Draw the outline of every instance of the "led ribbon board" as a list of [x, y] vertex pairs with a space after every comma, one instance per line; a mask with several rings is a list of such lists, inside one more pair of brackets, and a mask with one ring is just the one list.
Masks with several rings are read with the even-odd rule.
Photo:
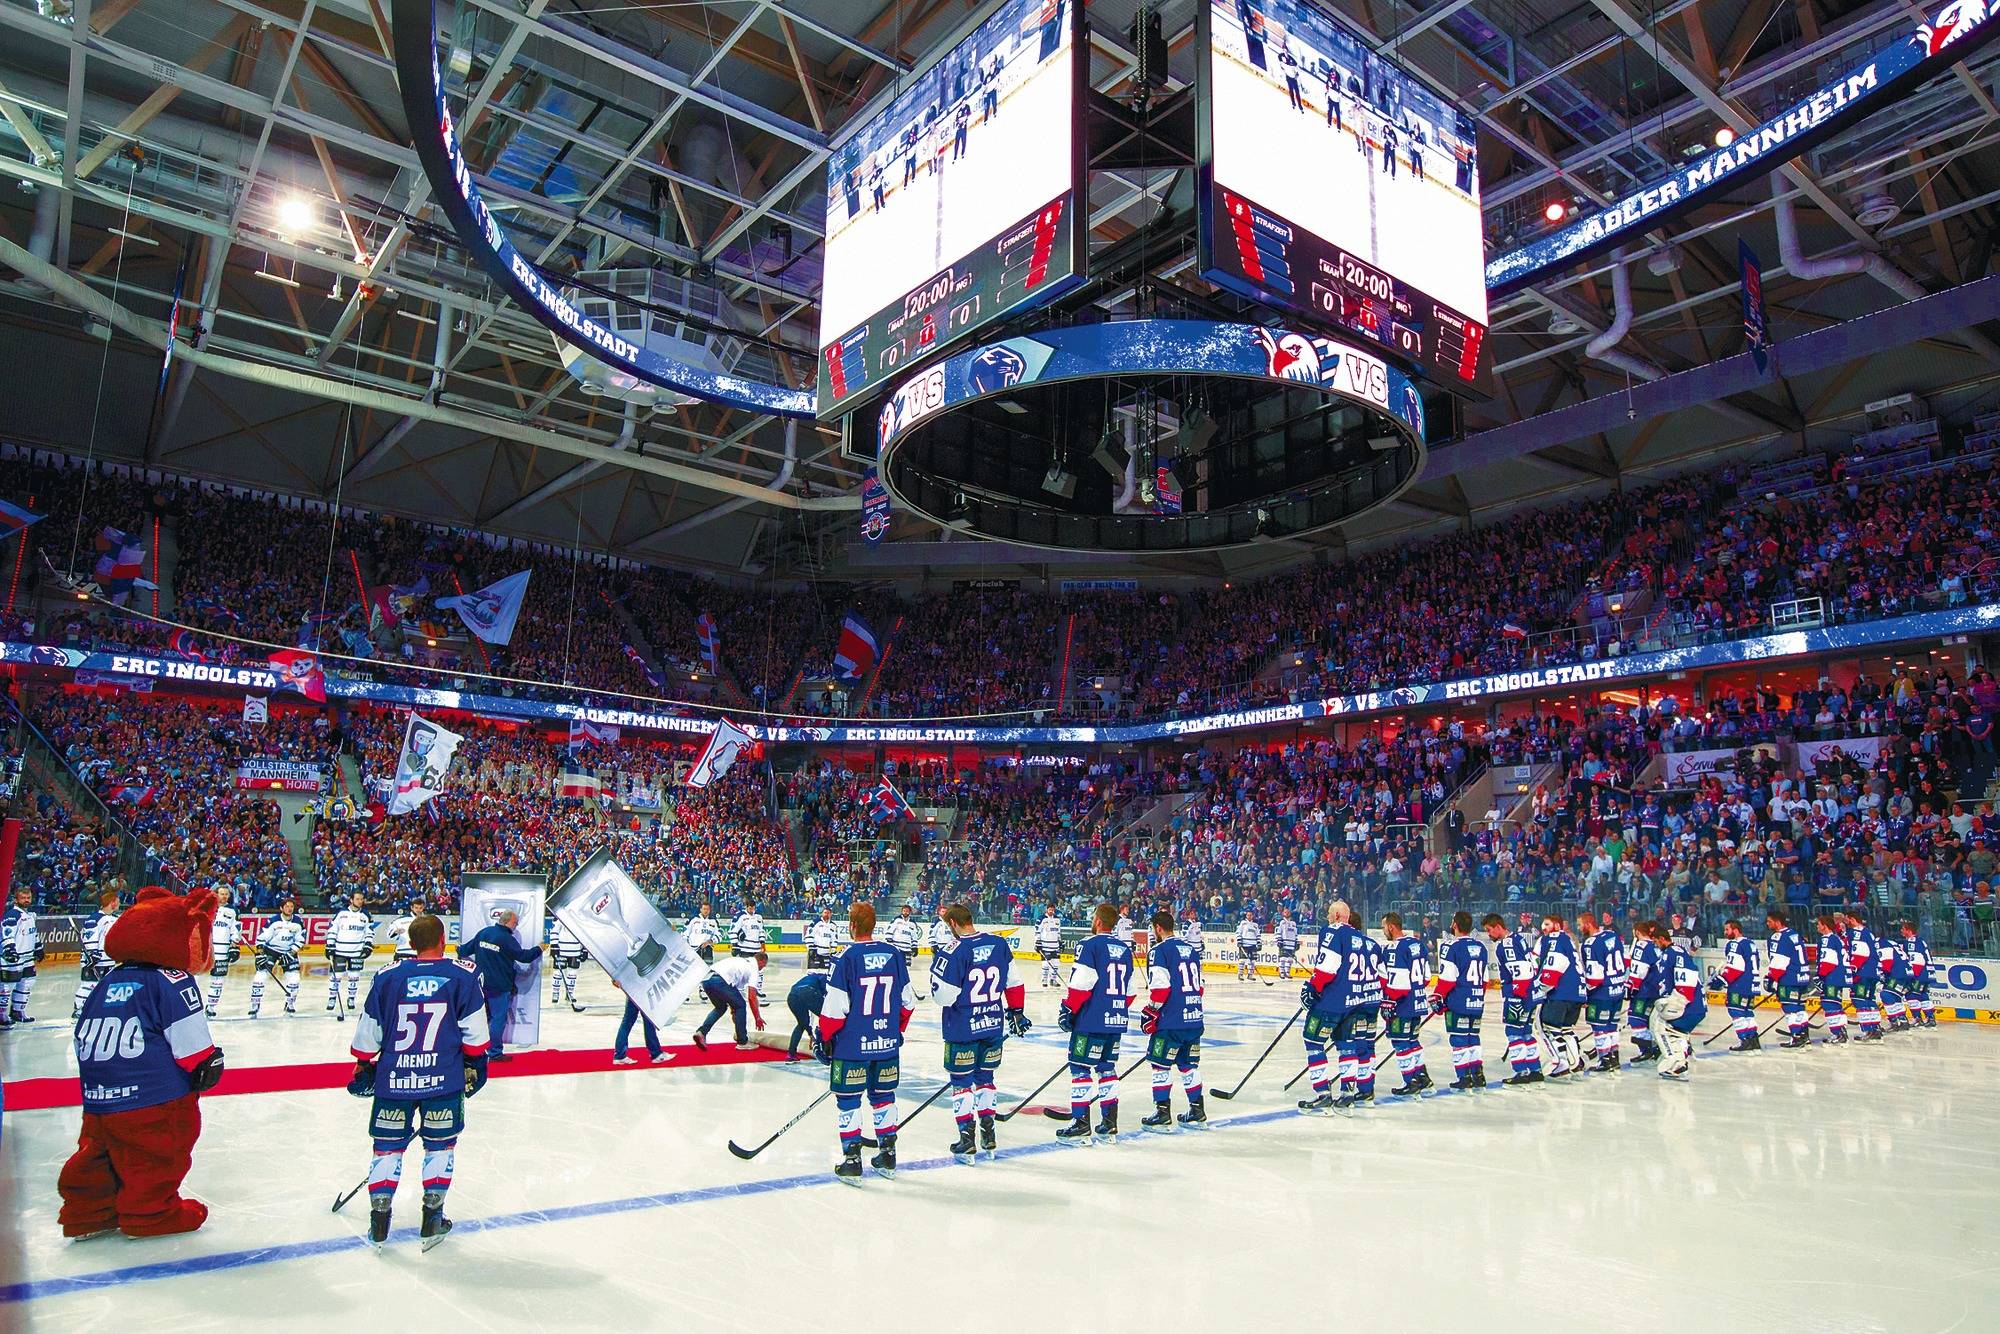
[[523, 309], [563, 340], [646, 383], [716, 403], [779, 416], [809, 418], [816, 414], [816, 396], [813, 392], [736, 376], [722, 375], [662, 355], [586, 317], [510, 243], [479, 192], [457, 134], [438, 62], [433, 0], [392, 0], [394, 45], [398, 81], [415, 148], [435, 198], [467, 250]]
[[1721, 148], [1563, 228], [1491, 261], [1484, 270], [1489, 297], [1500, 298], [1546, 274], [1655, 228], [1715, 191], [1740, 185], [1746, 175], [1766, 175], [1842, 128], [1965, 59], [2000, 32], [1999, 6], [1989, 10], [1986, 0], [1952, 0], [1910, 34]]

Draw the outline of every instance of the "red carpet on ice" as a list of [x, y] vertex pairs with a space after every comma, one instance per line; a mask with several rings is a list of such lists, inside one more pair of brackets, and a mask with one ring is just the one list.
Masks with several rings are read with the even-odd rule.
[[[613, 1065], [611, 1049], [559, 1050], [532, 1050], [513, 1053], [508, 1061], [489, 1064], [489, 1073], [495, 1079], [615, 1071], [685, 1068], [747, 1063], [783, 1062], [784, 1052], [764, 1046], [751, 1051], [738, 1051], [727, 1041], [702, 1050], [689, 1045], [667, 1047], [670, 1058], [653, 1064], [642, 1047], [633, 1052], [640, 1064], [632, 1066]], [[348, 1061], [228, 1069], [209, 1097], [343, 1088], [355, 1065]], [[80, 1081], [74, 1076], [14, 1080], [4, 1083], [4, 1107], [8, 1112], [80, 1106]]]

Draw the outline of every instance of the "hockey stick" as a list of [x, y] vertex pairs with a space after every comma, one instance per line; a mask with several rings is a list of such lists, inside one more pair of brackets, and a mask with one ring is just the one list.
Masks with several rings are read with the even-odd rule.
[[336, 1199], [331, 1208], [331, 1212], [338, 1212], [356, 1195], [366, 1188], [370, 1179], [366, 1175], [354, 1187]]
[[[1044, 1116], [1053, 1120], [1068, 1120], [1074, 1117], [1074, 1109], [1066, 1110], [1051, 1107], [1043, 1109]], [[1143, 1055], [1123, 1071], [1117, 1073], [1117, 1079], [1121, 1082], [1132, 1074], [1142, 1064], [1146, 1062], [1147, 1057]], [[1094, 1089], [1091, 1096], [1085, 1103], [1086, 1108], [1098, 1102], [1100, 1093]]]
[[776, 1132], [754, 1148], [745, 1149], [732, 1140], [728, 1141], [728, 1150], [738, 1158], [747, 1161], [753, 1159], [801, 1121], [829, 1097], [833, 1096], [834, 1089], [829, 1088], [817, 1097]]
[[1242, 1077], [1234, 1088], [1227, 1090], [1212, 1090], [1214, 1096], [1222, 1100], [1230, 1100], [1239, 1094], [1259, 1067], [1271, 1053], [1304, 1011], [1305, 1007], [1301, 1005], [1288, 1020], [1264, 1051]]
[[1006, 1112], [996, 1114], [997, 1122], [1009, 1121], [1032, 1103], [1034, 1099], [1038, 1096], [1069, 1069], [1066, 1061], [1035, 1089], [1013, 1108]]

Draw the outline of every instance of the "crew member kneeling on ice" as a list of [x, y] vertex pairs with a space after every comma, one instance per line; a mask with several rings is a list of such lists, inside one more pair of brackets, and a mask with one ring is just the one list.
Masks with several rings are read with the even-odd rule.
[[[1373, 943], [1351, 921], [1351, 909], [1345, 901], [1336, 899], [1328, 908], [1328, 923], [1321, 931], [1313, 972], [1301, 989], [1301, 1004], [1307, 1009], [1304, 1037], [1307, 1071], [1313, 1094], [1299, 1103], [1300, 1110], [1318, 1114], [1346, 1110], [1371, 1102], [1374, 1096], [1373, 1061], [1383, 989]], [[1327, 1047], [1336, 1048], [1340, 1092], [1337, 1099], [1331, 1091]]]
[[1758, 1052], [1761, 1046], [1754, 1010], [1758, 972], [1755, 943], [1743, 935], [1740, 921], [1733, 918], [1724, 923], [1724, 958], [1714, 982], [1724, 992], [1726, 1008], [1739, 1041], [1733, 1050], [1740, 1052]]
[[823, 1010], [828, 980], [835, 956], [831, 949], [823, 954], [813, 953], [809, 944], [806, 972], [788, 991], [786, 1003], [796, 1022], [787, 1045], [787, 1061], [796, 1061], [799, 1043], [814, 1031], [818, 1017]]
[[[1056, 1133], [1059, 1140], [1087, 1145], [1091, 1144], [1090, 1104], [1094, 1100], [1101, 1106], [1097, 1134], [1115, 1142], [1117, 1131], [1117, 1059], [1124, 1032], [1128, 1028], [1133, 959], [1130, 941], [1120, 940], [1115, 932], [1125, 919], [1116, 905], [1100, 903], [1092, 913], [1092, 933], [1076, 945], [1067, 990], [1058, 1010], [1058, 1028], [1069, 1034], [1070, 1124]], [[1051, 1109], [1045, 1114], [1060, 1120], [1060, 1109]]]
[[1538, 1039], [1535, 1034], [1532, 995], [1535, 947], [1523, 931], [1508, 932], [1504, 919], [1492, 912], [1482, 919], [1482, 927], [1494, 947], [1499, 986], [1503, 1000], [1503, 1024], [1507, 1042], [1506, 1057], [1513, 1074], [1504, 1082], [1517, 1087], [1544, 1082]]
[[759, 1005], [760, 967], [757, 958], [731, 956], [716, 965], [702, 984], [703, 993], [711, 1004], [711, 1012], [694, 1033], [692, 1040], [698, 1048], [706, 1050], [706, 1035], [724, 1013], [729, 1013], [733, 1020], [736, 1050], [752, 1050], [746, 1022], [746, 1009], [760, 1032], [765, 1026]]
[[371, 1243], [380, 1248], [389, 1236], [393, 1197], [400, 1181], [404, 1151], [420, 1135], [424, 1143], [421, 1236], [427, 1251], [452, 1229], [442, 1207], [453, 1176], [455, 1144], [464, 1124], [464, 1099], [476, 1094], [486, 1082], [490, 1013], [477, 966], [466, 960], [447, 960], [443, 954], [444, 926], [438, 918], [427, 915], [413, 919], [407, 934], [414, 956], [374, 975], [350, 1047], [358, 1064], [346, 1088], [356, 1097], [373, 1097], [370, 1123], [373, 1151], [368, 1177]]
[[861, 1177], [862, 1101], [865, 1094], [870, 1104], [878, 1150], [871, 1161], [877, 1172], [893, 1177], [896, 1166], [896, 1093], [900, 1073], [899, 1058], [904, 1032], [914, 1012], [914, 992], [900, 951], [874, 941], [875, 909], [863, 901], [849, 907], [850, 945], [833, 965], [813, 1054], [829, 1066], [830, 1083], [839, 1111], [839, 1133], [842, 1155], [834, 1170], [838, 1179], [854, 1184]]
[[510, 910], [503, 910], [492, 923], [458, 947], [459, 960], [470, 962], [476, 968], [485, 1005], [492, 1060], [505, 1061], [511, 1058], [504, 1050], [504, 1036], [510, 1009], [516, 993], [516, 967], [540, 958], [543, 946], [523, 947], [516, 938], [518, 915]]
[[1534, 968], [1535, 984], [1532, 999], [1542, 1033], [1550, 1045], [1556, 1065], [1549, 1073], [1552, 1079], [1584, 1072], [1584, 1063], [1580, 1043], [1573, 1030], [1583, 1006], [1585, 992], [1574, 939], [1568, 934], [1566, 917], [1554, 912], [1544, 915]]
[[1141, 1013], [1141, 1029], [1148, 1039], [1147, 1057], [1151, 1068], [1154, 1112], [1140, 1124], [1154, 1131], [1170, 1132], [1176, 1127], [1171, 1111], [1172, 1070], [1177, 1070], [1190, 1108], [1178, 1118], [1180, 1124], [1195, 1128], [1206, 1128], [1203, 1086], [1199, 1069], [1204, 987], [1201, 957], [1185, 940], [1173, 936], [1173, 917], [1162, 910], [1152, 917], [1153, 946], [1147, 963], [1149, 1003]]
[[1641, 927], [1665, 952], [1668, 987], [1654, 1011], [1654, 1038], [1665, 1050], [1659, 1073], [1662, 1078], [1685, 1079], [1691, 1068], [1693, 1045], [1689, 1035], [1697, 1029], [1706, 1016], [1707, 1006], [1698, 958], [1684, 945], [1673, 944], [1665, 927], [1654, 921]]
[[1451, 938], [1442, 950], [1430, 1003], [1432, 1015], [1443, 1014], [1456, 1077], [1451, 1087], [1463, 1091], [1487, 1087], [1480, 1041], [1480, 1026], [1483, 1015], [1487, 957], [1485, 949], [1471, 936], [1472, 920], [1469, 912], [1457, 911], [1451, 919]]
[[975, 1160], [974, 1122], [976, 1117], [980, 1147], [990, 1155], [997, 1153], [995, 1072], [1000, 1064], [1005, 1036], [1025, 1034], [1032, 1027], [1024, 1009], [1024, 984], [1013, 977], [1011, 945], [997, 936], [976, 930], [970, 910], [960, 903], [943, 907], [939, 917], [950, 929], [955, 940], [933, 968], [933, 994], [942, 1008], [945, 1066], [958, 1135], [950, 1150], [962, 1163]]

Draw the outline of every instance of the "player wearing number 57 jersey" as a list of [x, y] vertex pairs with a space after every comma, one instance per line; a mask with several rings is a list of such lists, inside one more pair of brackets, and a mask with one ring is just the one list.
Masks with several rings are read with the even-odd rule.
[[1456, 1075], [1452, 1088], [1463, 1090], [1484, 1088], [1486, 1084], [1479, 1034], [1484, 1005], [1484, 991], [1488, 961], [1485, 948], [1471, 935], [1472, 917], [1467, 911], [1454, 912], [1451, 924], [1452, 937], [1442, 951], [1430, 1003], [1433, 1014], [1443, 1014]]
[[1024, 1011], [1024, 986], [1013, 977], [1011, 947], [998, 936], [975, 930], [970, 910], [960, 903], [943, 908], [939, 917], [952, 933], [953, 941], [934, 968], [934, 995], [941, 1006], [946, 1070], [958, 1135], [950, 1151], [963, 1163], [975, 1159], [974, 1125], [976, 1116], [980, 1147], [990, 1155], [997, 1152], [995, 1071], [1000, 1063], [1005, 1036], [1025, 1034], [1032, 1027]]
[[876, 920], [873, 905], [862, 901], [849, 908], [851, 945], [835, 960], [829, 976], [814, 1054], [829, 1063], [831, 1087], [838, 1107], [842, 1158], [835, 1168], [835, 1177], [853, 1184], [861, 1177], [861, 1104], [864, 1093], [870, 1102], [879, 1150], [872, 1160], [877, 1171], [892, 1177], [896, 1166], [895, 1093], [899, 1083], [901, 1038], [913, 1013], [915, 998], [902, 952], [872, 938]]
[[[1128, 923], [1114, 904], [1100, 903], [1092, 913], [1092, 933], [1077, 944], [1067, 992], [1058, 1011], [1058, 1026], [1069, 1035], [1070, 1123], [1057, 1133], [1058, 1140], [1087, 1146], [1093, 1141], [1089, 1113], [1093, 1092], [1101, 1110], [1096, 1133], [1114, 1142], [1117, 1134], [1117, 1056], [1127, 1026], [1133, 963], [1132, 946], [1115, 934], [1122, 921]], [[1062, 1113], [1051, 1108], [1048, 1114], [1059, 1119]]]
[[1142, 1013], [1141, 1030], [1149, 1037], [1147, 1055], [1151, 1067], [1154, 1113], [1140, 1124], [1155, 1131], [1172, 1131], [1176, 1122], [1171, 1114], [1171, 1068], [1178, 1071], [1190, 1109], [1179, 1117], [1179, 1123], [1194, 1128], [1205, 1128], [1204, 1093], [1199, 1070], [1200, 1044], [1203, 1028], [1203, 983], [1200, 953], [1173, 935], [1172, 915], [1161, 911], [1152, 918], [1153, 947], [1148, 956], [1149, 1003]]
[[442, 1207], [453, 1175], [455, 1143], [463, 1128], [463, 1101], [483, 1086], [490, 1042], [487, 1006], [474, 964], [443, 957], [444, 929], [440, 919], [427, 915], [414, 918], [407, 932], [414, 955], [373, 977], [350, 1047], [357, 1064], [347, 1090], [356, 1097], [373, 1097], [370, 1124], [373, 1152], [368, 1178], [371, 1241], [379, 1248], [389, 1236], [391, 1204], [401, 1177], [403, 1154], [415, 1137], [424, 1141], [422, 1235], [426, 1251], [452, 1229]]

